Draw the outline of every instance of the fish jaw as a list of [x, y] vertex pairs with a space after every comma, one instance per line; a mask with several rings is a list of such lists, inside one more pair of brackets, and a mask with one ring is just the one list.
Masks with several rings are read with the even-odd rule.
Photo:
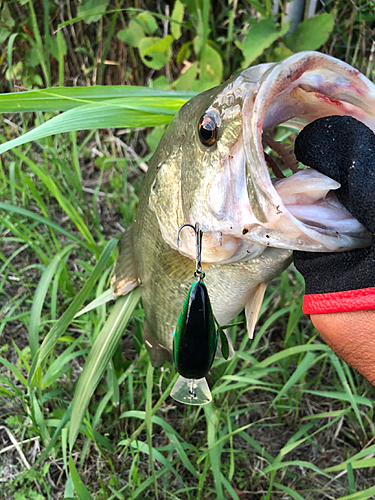
[[[202, 261], [214, 263], [245, 261], [260, 255], [267, 246], [310, 251], [337, 251], [368, 246], [370, 241], [369, 233], [345, 210], [332, 193], [340, 184], [310, 169], [296, 174], [286, 180], [271, 179], [263, 149], [262, 135], [265, 130], [281, 124], [300, 130], [303, 126], [319, 117], [335, 114], [351, 115], [375, 129], [375, 87], [362, 75], [348, 65], [328, 56], [315, 52], [303, 52], [292, 56], [279, 63], [261, 65], [249, 68], [219, 87], [206, 92], [188, 102], [173, 121], [163, 141], [172, 144], [171, 152], [159, 163], [149, 200], [151, 208], [155, 211], [163, 238], [172, 247], [193, 260], [196, 256], [195, 238], [192, 231], [185, 229], [177, 247], [177, 231], [182, 224], [199, 222], [204, 233]], [[199, 118], [210, 113], [216, 117], [218, 140], [213, 146], [203, 146], [198, 135]]]

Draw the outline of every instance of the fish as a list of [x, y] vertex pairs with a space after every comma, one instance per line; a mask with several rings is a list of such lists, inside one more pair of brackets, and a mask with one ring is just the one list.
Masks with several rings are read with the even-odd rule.
[[[272, 139], [272, 131], [280, 125], [296, 134], [306, 125], [320, 117], [334, 115], [351, 115], [375, 130], [375, 87], [364, 75], [346, 63], [319, 52], [308, 51], [295, 54], [279, 62], [262, 64], [250, 67], [233, 76], [223, 84], [195, 96], [184, 105], [169, 125], [150, 162], [143, 185], [135, 221], [122, 236], [111, 285], [115, 297], [125, 294], [139, 285], [145, 314], [144, 341], [153, 365], [158, 367], [172, 358], [173, 334], [183, 302], [194, 279], [196, 249], [194, 232], [187, 226], [177, 245], [177, 232], [183, 224], [199, 224], [202, 232], [201, 260], [213, 312], [220, 325], [228, 325], [244, 309], [248, 334], [252, 336], [267, 285], [291, 264], [293, 250], [324, 252], [341, 251], [370, 246], [370, 234], [339, 202], [334, 192], [341, 184], [309, 168], [303, 168], [297, 164], [292, 145], [288, 147]], [[271, 154], [270, 148], [278, 155], [277, 162]]]

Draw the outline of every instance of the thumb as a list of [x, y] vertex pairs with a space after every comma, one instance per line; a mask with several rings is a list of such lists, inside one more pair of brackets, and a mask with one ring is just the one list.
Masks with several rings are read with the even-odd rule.
[[375, 134], [363, 123], [350, 116], [332, 116], [321, 118], [307, 125], [298, 136], [295, 142], [295, 153], [298, 160], [304, 164], [313, 168], [339, 182], [341, 186], [336, 192], [339, 201], [368, 229], [374, 234], [375, 228]]

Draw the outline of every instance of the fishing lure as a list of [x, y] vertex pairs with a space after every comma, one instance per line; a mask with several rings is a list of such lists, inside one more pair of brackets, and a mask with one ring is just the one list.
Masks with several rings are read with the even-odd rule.
[[173, 356], [177, 370], [180, 375], [171, 392], [171, 396], [177, 401], [188, 404], [199, 405], [210, 403], [212, 397], [205, 377], [211, 368], [216, 352], [218, 337], [213, 313], [207, 289], [203, 280], [205, 276], [201, 263], [201, 255], [202, 233], [197, 222], [195, 227], [189, 224], [182, 225], [179, 229], [177, 243], [179, 243], [179, 235], [182, 228], [188, 226], [194, 229], [197, 240], [197, 252], [195, 276], [197, 280], [191, 286], [181, 310], [173, 336]]

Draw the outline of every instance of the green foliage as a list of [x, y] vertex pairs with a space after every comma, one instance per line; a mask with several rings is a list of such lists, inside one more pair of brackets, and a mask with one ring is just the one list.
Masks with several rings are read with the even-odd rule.
[[[203, 409], [175, 405], [168, 397], [178, 375], [170, 364], [153, 370], [142, 342], [143, 311], [138, 290], [113, 305], [108, 290], [117, 234], [134, 220], [145, 164], [169, 121], [189, 96], [218, 84], [245, 65], [273, 61], [297, 51], [319, 48], [351, 63], [372, 77], [370, 33], [375, 16], [371, 2], [343, 2], [301, 23], [290, 35], [283, 4], [278, 15], [272, 14], [271, 1], [210, 2], [206, 0], [161, 1], [158, 14], [152, 2], [141, 3], [146, 10], [134, 9], [134, 2], [38, 2], [30, 1], [5, 2], [0, 13], [2, 84], [0, 97], [0, 110], [3, 114], [0, 174], [0, 394], [4, 424], [1, 429], [5, 451], [0, 455], [2, 474], [0, 496], [17, 499], [70, 498], [126, 499], [147, 498], [244, 498], [249, 490], [269, 499], [283, 495], [294, 499], [332, 497], [345, 499], [373, 497], [374, 443], [373, 389], [320, 342], [301, 310], [302, 280], [292, 268], [281, 276], [267, 292], [255, 338], [250, 342], [244, 332], [242, 315], [228, 330], [237, 350], [233, 360], [215, 360], [210, 381], [214, 401]], [[225, 336], [221, 335], [223, 358], [229, 354]], [[152, 132], [138, 129], [161, 125]], [[109, 128], [118, 127], [116, 135]]]
[[307, 19], [303, 22], [294, 30], [290, 36], [285, 39], [285, 45], [294, 52], [297, 52], [307, 50], [317, 50], [327, 41], [334, 27], [335, 13], [330, 14], [324, 13], [312, 18]]
[[280, 37], [284, 35], [289, 30], [289, 24], [285, 24], [283, 27], [279, 28], [272, 18], [268, 17], [258, 22], [254, 22], [245, 36], [243, 41], [240, 47], [245, 58], [242, 67], [244, 68], [250, 65], [256, 59]]

